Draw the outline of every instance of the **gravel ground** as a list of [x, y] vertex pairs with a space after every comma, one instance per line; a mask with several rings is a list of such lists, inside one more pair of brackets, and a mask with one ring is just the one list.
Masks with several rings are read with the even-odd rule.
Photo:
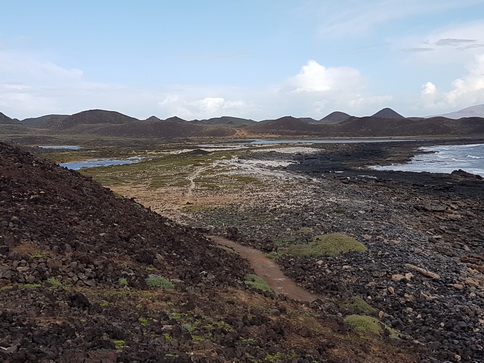
[[249, 157], [251, 165], [257, 165], [256, 160], [274, 165], [290, 157], [292, 163], [281, 166], [265, 166], [271, 170], [287, 173], [298, 178], [274, 179], [271, 193], [265, 193], [263, 198], [247, 196], [246, 202], [228, 203], [223, 206], [194, 214], [187, 223], [208, 226], [215, 231], [239, 242], [269, 252], [277, 252], [281, 246], [291, 243], [307, 243], [316, 235], [338, 232], [347, 234], [364, 243], [370, 250], [366, 253], [350, 253], [335, 257], [313, 258], [283, 256], [277, 260], [286, 274], [311, 291], [336, 299], [358, 295], [377, 309], [378, 315], [386, 325], [399, 330], [406, 337], [430, 348], [436, 361], [456, 361], [483, 362], [484, 293], [484, 182], [475, 176], [460, 172], [450, 175], [422, 173], [384, 172], [365, 169], [366, 165], [408, 160], [415, 152], [418, 143], [379, 144], [321, 146], [318, 154], [253, 153]]

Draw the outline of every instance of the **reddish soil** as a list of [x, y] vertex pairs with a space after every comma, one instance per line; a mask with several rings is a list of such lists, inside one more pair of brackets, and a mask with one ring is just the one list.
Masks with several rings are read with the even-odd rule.
[[317, 295], [313, 294], [302, 288], [289, 278], [284, 275], [277, 264], [272, 260], [266, 257], [265, 254], [258, 250], [249, 247], [243, 246], [235, 242], [219, 236], [209, 236], [210, 239], [217, 243], [231, 248], [237, 252], [242, 257], [248, 260], [255, 273], [267, 283], [275, 293], [284, 295], [291, 299], [308, 302], [311, 302], [321, 298]]

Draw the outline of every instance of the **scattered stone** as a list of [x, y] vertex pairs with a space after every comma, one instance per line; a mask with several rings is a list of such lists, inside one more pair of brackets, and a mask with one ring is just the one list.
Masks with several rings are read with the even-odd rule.
[[415, 270], [425, 276], [428, 277], [435, 279], [440, 279], [440, 275], [429, 271], [423, 268], [410, 264], [405, 264], [405, 267], [411, 269]]
[[453, 287], [458, 290], [462, 290], [464, 289], [464, 285], [457, 283], [456, 284], [452, 284]]

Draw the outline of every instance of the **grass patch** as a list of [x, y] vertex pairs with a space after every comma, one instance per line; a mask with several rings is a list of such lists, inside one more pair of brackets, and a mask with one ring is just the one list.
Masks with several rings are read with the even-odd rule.
[[114, 340], [113, 342], [117, 351], [120, 352], [121, 352], [125, 344], [125, 341], [123, 340]]
[[153, 274], [150, 274], [145, 280], [147, 284], [150, 288], [168, 289], [172, 289], [175, 287], [173, 283], [167, 279], [161, 276]]
[[343, 304], [344, 307], [356, 313], [369, 314], [373, 314], [377, 312], [377, 310], [370, 305], [364, 300], [360, 297], [358, 296], [355, 296], [348, 298]]
[[309, 227], [304, 227], [300, 228], [297, 232], [297, 233], [304, 234], [309, 234], [313, 233], [313, 228]]
[[33, 289], [40, 288], [43, 286], [40, 284], [32, 284], [29, 283], [25, 284], [20, 284], [19, 283], [18, 288], [27, 289]]
[[236, 174], [231, 177], [238, 183], [247, 184], [263, 184], [258, 178], [250, 176]]
[[258, 276], [254, 274], [247, 274], [245, 278], [244, 284], [253, 288], [263, 291], [272, 291], [271, 289], [263, 279]]
[[270, 259], [278, 259], [280, 256], [280, 254], [276, 252], [271, 252], [267, 254], [266, 253], [266, 257]]
[[51, 290], [62, 289], [68, 289], [68, 287], [63, 285], [58, 279], [54, 278], [49, 278], [47, 281], [50, 285], [49, 289]]
[[393, 339], [397, 339], [401, 337], [401, 333], [383, 323], [379, 319], [370, 316], [353, 314], [348, 316], [344, 318], [344, 322], [354, 327], [354, 329], [360, 332], [368, 332], [381, 335], [384, 331]]
[[236, 253], [236, 251], [229, 247], [220, 245], [217, 245], [216, 247], [221, 249], [227, 252], [227, 253], [234, 254]]
[[128, 280], [125, 278], [119, 278], [118, 282], [120, 286], [124, 287], [128, 285]]
[[377, 334], [381, 334], [383, 331], [383, 326], [381, 322], [377, 318], [363, 315], [358, 315], [354, 314], [348, 316], [344, 318], [344, 322], [354, 327], [356, 331], [365, 332], [369, 332]]
[[143, 325], [147, 325], [149, 321], [149, 319], [148, 318], [141, 317], [137, 319], [139, 320], [138, 321]]
[[215, 210], [217, 207], [209, 205], [198, 204], [194, 204], [192, 205], [188, 205], [184, 207], [183, 208], [184, 211], [194, 213], [200, 213], [204, 212], [211, 211]]
[[343, 234], [338, 233], [316, 236], [310, 244], [296, 244], [281, 250], [281, 253], [294, 256], [305, 257], [336, 256], [343, 253], [352, 251], [359, 252], [367, 252], [367, 247], [353, 238]]

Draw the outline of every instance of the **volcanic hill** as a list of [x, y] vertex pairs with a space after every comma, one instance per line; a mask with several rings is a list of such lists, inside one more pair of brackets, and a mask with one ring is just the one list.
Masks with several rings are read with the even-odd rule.
[[12, 119], [4, 114], [0, 112], [0, 124], [12, 124], [17, 122], [19, 122]]
[[404, 117], [395, 111], [389, 108], [384, 108], [373, 115], [371, 116], [375, 118], [394, 119], [403, 119]]
[[348, 114], [340, 111], [334, 111], [326, 116], [322, 119], [319, 121], [328, 122], [340, 122], [348, 120], [348, 119], [352, 117]]

